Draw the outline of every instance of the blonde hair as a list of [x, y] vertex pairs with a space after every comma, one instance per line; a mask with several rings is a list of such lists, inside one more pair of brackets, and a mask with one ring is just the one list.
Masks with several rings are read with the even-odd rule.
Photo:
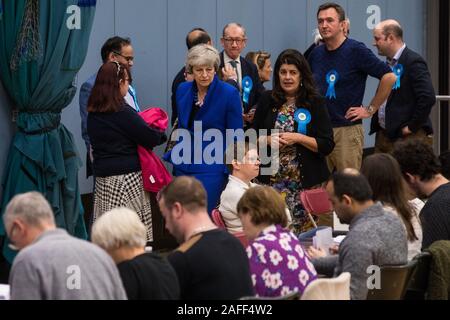
[[94, 243], [106, 250], [110, 250], [117, 249], [121, 247], [145, 247], [146, 243], [146, 227], [140, 220], [136, 212], [126, 208], [117, 208], [105, 213], [98, 218], [93, 225], [91, 238], [93, 243]]
[[188, 51], [186, 61], [186, 70], [188, 73], [192, 73], [193, 67], [198, 66], [213, 66], [216, 72], [219, 70], [220, 60], [219, 52], [213, 46], [206, 44], [200, 44], [193, 47]]

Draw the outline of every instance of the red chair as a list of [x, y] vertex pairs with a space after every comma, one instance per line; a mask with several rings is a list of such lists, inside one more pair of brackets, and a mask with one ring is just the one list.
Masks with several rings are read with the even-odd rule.
[[211, 214], [211, 218], [213, 222], [218, 228], [222, 229], [226, 229], [226, 226], [221, 213], [218, 209], [213, 209], [213, 210]]
[[[211, 218], [213, 222], [218, 228], [227, 230], [226, 225], [223, 219], [221, 212], [217, 209], [213, 209], [211, 216]], [[242, 245], [246, 248], [248, 244], [248, 240], [244, 233], [245, 232], [237, 232], [233, 233], [230, 233], [234, 236], [240, 241]]]
[[332, 210], [332, 205], [328, 197], [326, 190], [322, 188], [317, 189], [305, 190], [301, 192], [299, 196], [300, 200], [308, 215], [311, 221], [315, 228], [317, 228], [317, 225], [312, 216], [313, 215], [319, 216], [318, 215], [330, 213]]

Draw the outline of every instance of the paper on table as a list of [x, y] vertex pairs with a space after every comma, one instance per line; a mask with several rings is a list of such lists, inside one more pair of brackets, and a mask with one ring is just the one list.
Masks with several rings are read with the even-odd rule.
[[11, 286], [7, 285], [0, 284], [0, 300], [10, 300], [10, 287]]
[[328, 255], [329, 254], [329, 250], [333, 245], [332, 228], [328, 227], [317, 231], [315, 237], [313, 237], [313, 246], [316, 248], [320, 248], [324, 250], [327, 254]]

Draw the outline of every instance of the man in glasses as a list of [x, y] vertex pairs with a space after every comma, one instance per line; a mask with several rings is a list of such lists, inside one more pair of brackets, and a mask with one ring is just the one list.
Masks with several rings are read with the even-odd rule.
[[[247, 39], [245, 29], [243, 26], [237, 23], [228, 23], [223, 30], [223, 35], [221, 39], [221, 43], [224, 50], [220, 55], [221, 59], [221, 63], [220, 67], [224, 81], [228, 81], [235, 72], [237, 76], [235, 80], [237, 83], [241, 93], [241, 97], [243, 108], [244, 127], [248, 127], [253, 120], [255, 107], [259, 99], [260, 95], [264, 92], [264, 88], [261, 83], [256, 65], [242, 57], [241, 54], [246, 45]], [[245, 79], [251, 78], [251, 83]]]
[[9, 281], [11, 288], [11, 300], [125, 300], [126, 296], [120, 276], [114, 262], [107, 253], [95, 245], [71, 236], [64, 230], [56, 227], [53, 212], [47, 200], [39, 192], [28, 192], [14, 197], [7, 206], [3, 218], [5, 229], [12, 244], [17, 250], [21, 250], [16, 257], [12, 266]]

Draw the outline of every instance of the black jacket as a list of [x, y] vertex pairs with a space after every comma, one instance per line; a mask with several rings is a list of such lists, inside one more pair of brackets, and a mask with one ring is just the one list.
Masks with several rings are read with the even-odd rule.
[[[402, 128], [406, 126], [414, 133], [423, 128], [427, 134], [431, 134], [433, 131], [431, 122], [429, 116], [432, 108], [436, 101], [435, 94], [431, 78], [426, 62], [420, 55], [406, 47], [398, 61], [404, 68], [404, 72], [401, 78], [401, 85], [399, 89], [393, 90], [388, 100], [386, 107], [386, 133], [391, 140], [395, 140], [402, 137]], [[379, 123], [378, 112], [372, 117], [370, 134], [377, 132], [380, 128]]]
[[[310, 188], [327, 180], [330, 174], [326, 163], [325, 157], [333, 151], [335, 145], [333, 137], [333, 131], [331, 121], [326, 107], [322, 103], [308, 108], [311, 114], [312, 120], [307, 126], [307, 135], [316, 138], [318, 146], [318, 154], [301, 145], [297, 144], [297, 151], [300, 157], [299, 169], [301, 174], [303, 188]], [[274, 127], [281, 105], [277, 104], [272, 96], [272, 91], [267, 91], [261, 97], [256, 110], [254, 123], [253, 126], [257, 131], [261, 129], [267, 129], [269, 135]], [[269, 183], [270, 176], [260, 176], [258, 179], [263, 183]], [[295, 123], [295, 127], [296, 133], [299, 125]]]
[[[257, 104], [261, 95], [265, 90], [265, 89], [260, 80], [257, 68], [255, 64], [247, 60], [241, 56], [240, 59], [242, 74], [242, 79], [247, 76], [251, 78], [253, 82], [253, 87], [250, 93], [249, 99], [249, 103], [245, 105], [242, 101], [244, 107], [244, 112], [246, 113], [253, 107]], [[220, 66], [220, 71], [224, 66], [224, 53], [221, 51], [220, 56], [221, 61]], [[240, 99], [242, 100], [242, 94]]]

